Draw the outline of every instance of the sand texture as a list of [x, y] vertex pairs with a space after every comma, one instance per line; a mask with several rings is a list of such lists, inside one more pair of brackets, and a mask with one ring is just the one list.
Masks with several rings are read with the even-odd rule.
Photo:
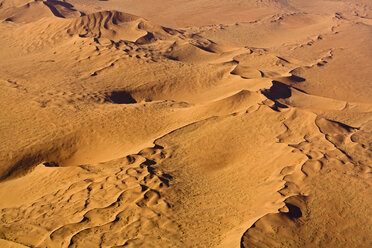
[[368, 0], [194, 0], [111, 0], [99, 1], [77, 0], [0, 0], [0, 247], [65, 247], [203, 247], [207, 248], [294, 247], [372, 247], [372, 2]]

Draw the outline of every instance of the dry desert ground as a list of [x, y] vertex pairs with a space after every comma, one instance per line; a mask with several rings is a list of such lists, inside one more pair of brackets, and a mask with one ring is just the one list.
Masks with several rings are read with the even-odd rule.
[[0, 247], [84, 248], [107, 247], [197, 247], [214, 248], [286, 247], [369, 248], [372, 244], [372, 0], [0, 0]]

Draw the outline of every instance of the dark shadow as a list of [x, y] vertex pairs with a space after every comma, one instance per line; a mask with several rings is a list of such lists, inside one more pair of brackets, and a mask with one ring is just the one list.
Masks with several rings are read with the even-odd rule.
[[147, 32], [147, 34], [145, 36], [141, 37], [138, 39], [137, 39], [135, 43], [140, 44], [146, 44], [150, 43], [155, 40], [156, 40], [154, 34], [150, 32]]
[[300, 208], [294, 205], [287, 203], [286, 204], [286, 205], [289, 210], [288, 214], [287, 212], [288, 217], [292, 219], [294, 218], [296, 219], [302, 217], [302, 212]]
[[125, 91], [112, 91], [108, 96], [106, 100], [107, 100], [113, 103], [118, 104], [130, 104], [137, 103], [137, 102], [131, 95], [131, 94]]
[[281, 57], [277, 56], [277, 58], [287, 63], [291, 63], [289, 61]]
[[46, 167], [59, 167], [59, 164], [55, 162], [45, 162], [42, 164]]
[[278, 81], [272, 81], [273, 84], [270, 89], [266, 90], [263, 90], [262, 93], [264, 95], [269, 99], [275, 101], [278, 99], [282, 99], [289, 98], [291, 95], [291, 91], [290, 86], [287, 85]]
[[65, 2], [54, 0], [49, 0], [45, 3], [53, 3], [53, 4], [62, 6], [71, 10], [76, 11], [76, 10], [72, 4]]
[[180, 32], [180, 31], [165, 27], [162, 27], [163, 30], [167, 33], [171, 35], [176, 35], [174, 34], [181, 33], [182, 34], [182, 32]]
[[41, 156], [34, 155], [30, 154], [27, 154], [22, 157], [16, 162], [10, 166], [8, 170], [5, 171], [0, 177], [0, 181], [8, 180], [9, 179], [13, 179], [25, 175], [41, 162]]
[[178, 61], [180, 60], [176, 57], [171, 56], [167, 55], [165, 55], [166, 58], [170, 60], [177, 61]]
[[142, 193], [143, 192], [147, 190], [148, 188], [148, 186], [141, 184], [140, 185]]
[[65, 18], [53, 5], [47, 2], [44, 2], [45, 5], [50, 9], [54, 16], [62, 18]]
[[165, 173], [164, 174], [163, 172], [162, 177], [166, 178], [170, 180], [174, 178], [170, 175]]
[[126, 157], [128, 161], [129, 164], [133, 164], [136, 160], [136, 158], [134, 156], [128, 155]]
[[291, 75], [289, 78], [291, 80], [295, 82], [304, 82], [305, 80], [306, 79], [295, 75]]
[[353, 130], [359, 130], [361, 129], [357, 127], [353, 127], [343, 123], [336, 121], [328, 119], [327, 120], [340, 126], [349, 132], [351, 132]]
[[142, 163], [143, 165], [150, 166], [156, 164], [156, 162], [152, 160], [146, 159], [146, 161]]
[[206, 52], [211, 53], [216, 53], [208, 47], [200, 46], [202, 45], [190, 44]]
[[57, 8], [54, 6], [59, 5], [72, 11], [76, 11], [76, 9], [74, 9], [74, 6], [66, 2], [64, 2], [53, 0], [49, 0], [44, 2], [43, 2], [52, 12], [56, 17], [65, 18], [57, 9]]
[[157, 144], [155, 144], [154, 149], [164, 149], [164, 147]]

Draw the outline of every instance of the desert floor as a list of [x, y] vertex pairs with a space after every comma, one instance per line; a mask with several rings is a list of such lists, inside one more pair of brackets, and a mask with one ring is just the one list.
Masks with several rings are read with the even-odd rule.
[[368, 0], [202, 0], [195, 1], [178, 0], [0, 0], [0, 247], [265, 247], [372, 247], [372, 2]]

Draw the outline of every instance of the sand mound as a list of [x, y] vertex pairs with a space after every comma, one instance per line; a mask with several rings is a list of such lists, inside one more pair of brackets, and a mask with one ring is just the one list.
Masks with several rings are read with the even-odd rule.
[[48, 7], [49, 6], [45, 5], [42, 1], [37, 1], [29, 3], [19, 7], [14, 7], [3, 10], [1, 10], [0, 14], [0, 18], [7, 21], [22, 22], [31, 22], [37, 20], [41, 18], [54, 16], [54, 15]]
[[19, 6], [13, 6], [6, 8], [3, 6], [0, 10], [0, 19], [8, 21], [26, 23], [32, 22], [43, 18], [56, 16], [62, 18], [68, 18], [80, 16], [80, 12], [76, 11], [71, 4], [61, 1], [53, 0], [49, 0], [43, 1], [35, 0]]
[[242, 90], [232, 95], [216, 101], [206, 104], [200, 108], [204, 114], [225, 115], [230, 114], [241, 111], [252, 111], [257, 104], [262, 102], [265, 98], [261, 94], [257, 92], [253, 92], [246, 90]]
[[[123, 13], [115, 11], [106, 11], [102, 12], [98, 12], [81, 17], [73, 21], [67, 32], [72, 35], [78, 34], [81, 37], [88, 37], [99, 38], [103, 37], [111, 39], [114, 39], [119, 36], [123, 39], [131, 41], [135, 41], [146, 34], [146, 32], [140, 29], [140, 18], [132, 15]], [[124, 33], [119, 31], [120, 29], [124, 29]], [[124, 27], [120, 26], [124, 23]]]

